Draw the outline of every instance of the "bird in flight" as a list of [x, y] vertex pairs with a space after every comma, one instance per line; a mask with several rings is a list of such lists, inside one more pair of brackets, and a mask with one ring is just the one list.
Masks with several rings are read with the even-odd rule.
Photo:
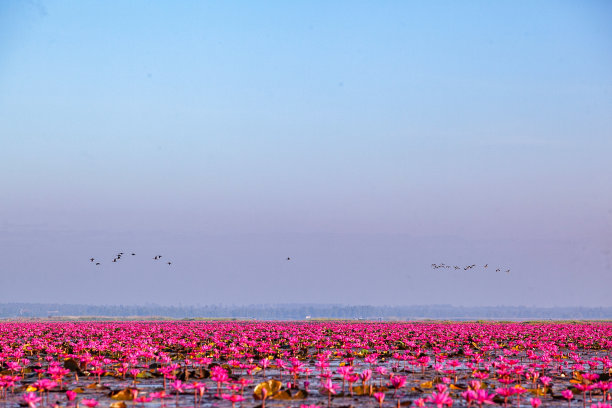
[[287, 257], [287, 261], [291, 260], [291, 258], [289, 257]]
[[167, 262], [168, 265], [171, 265], [171, 262]]
[[94, 258], [90, 258], [90, 261], [93, 262], [94, 260]]
[[98, 262], [94, 265], [100, 265], [100, 262]]
[[137, 255], [135, 253], [131, 253], [132, 256]]

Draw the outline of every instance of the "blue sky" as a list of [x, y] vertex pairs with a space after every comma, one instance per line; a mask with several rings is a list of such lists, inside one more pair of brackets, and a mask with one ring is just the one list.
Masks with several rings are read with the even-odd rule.
[[[607, 289], [612, 279], [612, 6], [606, 1], [475, 2], [164, 2], [14, 1], [0, 4], [0, 298], [6, 301], [197, 304], [216, 303], [334, 302], [358, 304], [456, 304], [612, 305]], [[508, 266], [513, 273], [500, 275], [483, 270], [460, 274], [430, 270], [430, 263]], [[95, 270], [86, 260], [92, 256], [107, 260], [121, 250], [140, 253], [119, 265], [105, 262]], [[161, 251], [173, 260], [172, 271], [149, 259]]]

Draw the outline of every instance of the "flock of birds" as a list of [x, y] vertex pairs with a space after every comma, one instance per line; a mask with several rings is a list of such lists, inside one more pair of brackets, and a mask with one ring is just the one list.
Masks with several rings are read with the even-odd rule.
[[[114, 263], [118, 262], [124, 254], [124, 252], [118, 252], [114, 257], [112, 261]], [[95, 263], [96, 266], [101, 264], [101, 262], [95, 260], [97, 259], [93, 257], [89, 259], [91, 263]], [[155, 255], [152, 259], [157, 261], [161, 259], [163, 255]], [[165, 262], [169, 265], [173, 264], [171, 263], [173, 262], [167, 261]], [[135, 256], [136, 254], [131, 252], [131, 256]]]
[[[115, 263], [119, 261], [124, 254], [124, 252], [118, 252], [114, 257], [112, 261], [113, 262]], [[91, 258], [89, 259], [91, 263], [95, 263], [96, 266], [101, 265], [101, 262], [97, 261], [96, 258]], [[152, 259], [157, 261], [161, 259], [163, 255], [155, 255]], [[169, 265], [173, 264], [171, 263], [173, 262], [167, 261], [165, 262]], [[286, 257], [287, 261], [290, 261], [291, 259], [290, 257]], [[131, 256], [135, 256], [136, 254], [131, 252]]]
[[[477, 267], [477, 265], [475, 264], [464, 266], [451, 265], [447, 265], [443, 263], [437, 264], [434, 263], [430, 265], [434, 269], [441, 269], [439, 268], [449, 269], [453, 268], [455, 270], [460, 270], [462, 269], [468, 271], [466, 270], [472, 269]], [[486, 271], [490, 265], [486, 264], [482, 266]], [[503, 270], [500, 268], [496, 268], [495, 270], [496, 272], [500, 272]], [[510, 269], [508, 269], [503, 272], [510, 273]]]
[[[448, 269], [460, 270], [462, 269], [466, 271], [477, 267], [477, 265], [475, 264], [464, 266], [451, 265], [447, 265], [444, 263], [437, 264], [433, 263], [430, 266], [434, 269], [441, 269], [439, 268]], [[115, 263], [119, 261], [124, 254], [124, 252], [120, 252], [116, 254], [112, 261]], [[96, 266], [101, 264], [101, 262], [96, 262], [96, 258], [91, 258], [89, 259], [91, 263], [95, 263]], [[163, 255], [155, 255], [152, 259], [157, 261], [161, 259]], [[486, 264], [482, 266], [485, 270], [490, 266]], [[502, 271], [501, 267], [494, 270], [497, 272], [501, 272]], [[291, 257], [286, 257], [287, 261], [291, 261]], [[510, 268], [504, 271], [510, 274]], [[173, 264], [169, 261], [165, 261], [169, 265]], [[135, 256], [135, 253], [131, 253], [131, 256]]]

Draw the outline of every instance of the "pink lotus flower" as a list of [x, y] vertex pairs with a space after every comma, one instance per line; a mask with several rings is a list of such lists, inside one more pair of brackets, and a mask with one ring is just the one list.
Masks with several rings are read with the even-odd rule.
[[54, 381], [47, 379], [40, 379], [33, 384], [37, 389], [45, 391], [48, 391], [56, 387], [57, 387], [58, 384]]
[[68, 401], [72, 401], [76, 398], [77, 394], [76, 392], [72, 390], [68, 390], [67, 392], [66, 390], [66, 394]]
[[204, 394], [206, 390], [206, 385], [205, 383], [195, 382], [191, 384], [191, 388], [193, 389], [196, 396], [197, 397], [198, 396], [201, 398]]
[[596, 387], [602, 390], [603, 394], [603, 396], [602, 400], [605, 401], [608, 396], [608, 394], [607, 394], [610, 389], [612, 389], [612, 382], [608, 381], [608, 382], [599, 381], [599, 382], [595, 384]]
[[393, 388], [397, 389], [402, 387], [405, 386], [406, 382], [407, 382], [407, 378], [403, 376], [392, 376], [390, 380]]
[[235, 403], [238, 402], [244, 401], [245, 399], [242, 395], [236, 394], [228, 395], [223, 393], [222, 398], [228, 400], [232, 403], [232, 407], [234, 408], [235, 407]]
[[160, 399], [169, 398], [170, 396], [165, 393], [167, 392], [163, 391], [159, 391], [161, 392], [152, 392], [148, 395], [151, 397], [155, 399]]
[[448, 387], [444, 384], [438, 383], [435, 387], [437, 391], [441, 393], [447, 391]]
[[570, 390], [569, 389], [562, 391], [561, 394], [563, 398], [570, 400], [573, 398], [573, 392]]
[[468, 407], [477, 397], [477, 392], [471, 389], [469, 389], [461, 393], [461, 396], [465, 399], [468, 404]]
[[426, 403], [425, 399], [421, 398], [419, 398], [415, 400], [414, 399], [413, 403], [415, 406], [416, 407], [421, 408], [425, 407]]
[[336, 390], [340, 387], [338, 385], [333, 383], [331, 379], [332, 378], [327, 378], [325, 382], [323, 383], [322, 388], [326, 390], [328, 393], [332, 394], [336, 394]]
[[407, 382], [407, 378], [403, 376], [392, 376], [390, 380], [391, 381], [391, 385], [394, 390], [393, 396], [394, 398], [396, 394], [398, 389], [405, 386], [406, 382]]
[[170, 384], [173, 387], [177, 394], [183, 392], [185, 387], [185, 384], [180, 380], [175, 380], [174, 382]]
[[431, 396], [427, 398], [427, 401], [431, 403], [437, 407], [437, 408], [441, 408], [445, 405], [450, 407], [453, 403], [453, 399], [449, 396], [448, 392], [444, 391], [445, 392], [433, 392]]
[[332, 378], [327, 378], [325, 382], [323, 383], [322, 388], [327, 391], [328, 395], [328, 407], [331, 403], [331, 396], [332, 394], [336, 394], [336, 389], [340, 388], [339, 387], [338, 385], [333, 383], [331, 379]]
[[372, 374], [372, 370], [366, 369], [359, 374], [359, 376], [361, 380], [364, 384], [371, 378]]
[[561, 394], [563, 398], [567, 399], [568, 403], [568, 408], [571, 407], [571, 400], [573, 397], [574, 396], [572, 391], [568, 389], [567, 389], [563, 391], [562, 390]]
[[495, 395], [495, 393], [488, 394], [485, 390], [480, 389], [476, 391], [477, 395], [476, 400], [478, 404], [482, 406], [484, 404], [494, 404], [493, 398]]
[[546, 385], [546, 387], [550, 385], [552, 381], [552, 378], [546, 376], [542, 376], [541, 378], [540, 376], [540, 380], [545, 387]]
[[90, 408], [92, 408], [96, 407], [99, 403], [97, 400], [93, 399], [82, 399], [81, 402], [83, 404]]
[[23, 394], [23, 399], [31, 408], [35, 408], [37, 403], [41, 401], [42, 399], [43, 398], [37, 396], [35, 392], [30, 392], [24, 395]]
[[382, 404], [385, 398], [385, 394], [382, 392], [377, 392], [373, 394], [373, 396], [377, 401], [379, 403], [379, 407], [382, 407]]
[[590, 382], [594, 382], [598, 380], [599, 378], [599, 374], [595, 373], [588, 373], [588, 372], [582, 374], [583, 378]]
[[504, 407], [506, 407], [508, 398], [515, 394], [516, 389], [514, 388], [499, 388], [495, 389], [496, 393], [504, 398]]
[[144, 403], [151, 402], [153, 399], [153, 397], [149, 395], [150, 396], [146, 396], [144, 395], [133, 399], [134, 402], [139, 403]]

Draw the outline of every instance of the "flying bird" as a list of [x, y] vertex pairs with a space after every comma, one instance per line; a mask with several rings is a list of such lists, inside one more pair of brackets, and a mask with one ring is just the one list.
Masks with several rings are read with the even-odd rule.
[[98, 262], [94, 265], [100, 265], [100, 263]]
[[94, 260], [94, 258], [90, 258], [90, 261], [93, 262]]

